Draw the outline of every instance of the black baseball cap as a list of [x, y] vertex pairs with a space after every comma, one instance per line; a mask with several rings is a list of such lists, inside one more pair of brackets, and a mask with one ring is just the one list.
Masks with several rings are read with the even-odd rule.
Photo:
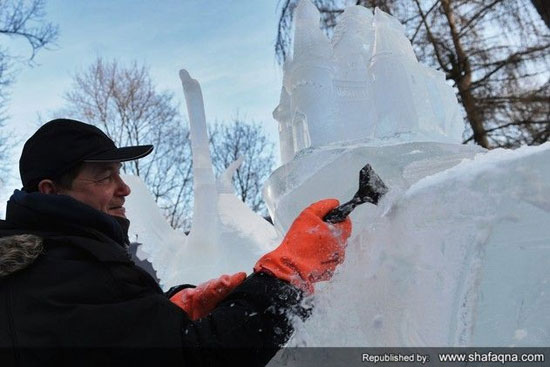
[[138, 159], [146, 156], [154, 150], [152, 145], [131, 146], [118, 148], [110, 138], [98, 128], [92, 125], [71, 119], [55, 119], [41, 126], [25, 143], [19, 163], [20, 174], [24, 191], [33, 191], [42, 179], [56, 179], [82, 162], [120, 162]]

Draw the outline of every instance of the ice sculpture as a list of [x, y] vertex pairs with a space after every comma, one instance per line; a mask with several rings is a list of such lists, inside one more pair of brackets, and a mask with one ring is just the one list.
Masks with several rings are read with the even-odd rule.
[[[345, 262], [334, 279], [316, 294], [316, 310], [309, 320], [299, 325], [289, 346], [544, 346], [550, 343], [550, 260], [550, 173], [546, 167], [550, 159], [550, 143], [511, 151], [501, 149], [488, 152], [480, 147], [459, 144], [463, 125], [456, 98], [440, 73], [418, 64], [401, 26], [394, 18], [376, 9], [373, 16], [366, 8], [352, 7], [346, 9], [332, 39], [332, 55], [327, 50], [327, 41], [318, 28], [318, 13], [308, 0], [302, 0], [297, 8], [294, 58], [285, 64], [281, 100], [273, 115], [280, 123], [282, 165], [270, 177], [264, 188], [264, 195], [278, 232], [285, 233], [294, 217], [311, 202], [328, 197], [348, 200], [354, 193], [359, 168], [369, 162], [391, 189], [378, 207], [368, 204], [358, 207], [351, 215], [354, 227]], [[271, 365], [306, 365], [303, 360], [287, 360], [279, 356]]]
[[[294, 56], [285, 64], [281, 100], [274, 113], [280, 127], [282, 165], [270, 177], [263, 192], [279, 236], [284, 234], [297, 214], [310, 203], [329, 196], [347, 201], [355, 192], [359, 169], [369, 162], [391, 190], [377, 207], [366, 203], [351, 214], [354, 231], [348, 246], [346, 260], [330, 283], [321, 284], [315, 295], [316, 306], [311, 318], [296, 325], [296, 333], [288, 346], [546, 346], [550, 344], [550, 226], [550, 142], [538, 147], [487, 151], [477, 146], [459, 144], [463, 124], [455, 95], [440, 73], [418, 64], [400, 24], [388, 14], [359, 7], [347, 8], [330, 42], [318, 28], [319, 14], [309, 0], [302, 0], [297, 8]], [[197, 167], [195, 222], [190, 237], [171, 231], [155, 213], [154, 201], [148, 200], [141, 182], [134, 178], [129, 179], [135, 194], [128, 199], [128, 214], [144, 245], [144, 253], [154, 265], [165, 286], [181, 282], [197, 282], [228, 272], [250, 269], [257, 256], [277, 244], [277, 235], [270, 225], [250, 210], [233, 195], [230, 179], [239, 162], [234, 163], [215, 183], [209, 162], [199, 84], [182, 73], [192, 126], [193, 152]], [[304, 366], [304, 360], [284, 358], [285, 350], [272, 361], [271, 365]]]
[[403, 141], [460, 142], [462, 131], [462, 120], [453, 90], [445, 81], [444, 74], [426, 67], [418, 63], [410, 43], [404, 34], [402, 25], [394, 18], [378, 9], [373, 14], [366, 8], [358, 6], [346, 8], [330, 42], [319, 28], [319, 12], [310, 1], [301, 1], [296, 8], [296, 21], [293, 56], [284, 64], [284, 77], [280, 102], [273, 115], [279, 124], [281, 159], [285, 164], [299, 151], [310, 146], [315, 147], [336, 143], [356, 141], [393, 143]]
[[[419, 179], [450, 167], [483, 150], [478, 147], [460, 145], [463, 123], [458, 104], [452, 88], [446, 83], [443, 73], [428, 68], [418, 63], [402, 26], [395, 18], [377, 9], [373, 12], [361, 6], [346, 7], [330, 41], [319, 28], [319, 12], [309, 0], [301, 0], [296, 8], [294, 50], [292, 57], [285, 63], [281, 99], [273, 114], [279, 125], [282, 167], [273, 173], [264, 189], [264, 195], [278, 231], [282, 235], [305, 204], [322, 197], [324, 184], [315, 183], [330, 181], [321, 171], [323, 167], [344, 182], [354, 182], [358, 171], [368, 161], [378, 168], [396, 191], [405, 189]], [[331, 193], [324, 193], [346, 200], [353, 188], [341, 183], [333, 186]]]
[[[550, 160], [550, 143], [539, 147], [514, 151], [496, 150], [479, 154], [448, 169], [421, 179], [404, 191], [390, 195], [377, 207], [371, 205], [361, 213], [352, 214], [355, 231], [342, 268], [332, 282], [316, 295], [316, 311], [310, 320], [300, 326], [291, 345], [314, 346], [546, 346], [550, 339], [550, 316], [546, 311], [550, 306], [550, 259], [549, 255], [550, 229], [550, 171], [541, 169]], [[334, 329], [347, 330], [335, 335]]]
[[278, 238], [273, 226], [255, 213], [236, 197], [231, 181], [234, 172], [242, 162], [242, 158], [235, 162], [216, 181], [213, 171], [209, 148], [202, 94], [199, 83], [190, 77], [187, 71], [181, 69], [180, 76], [185, 94], [190, 123], [193, 162], [194, 206], [192, 227], [189, 236], [174, 230], [167, 224], [143, 182], [138, 177], [128, 176], [124, 177], [134, 193], [127, 198], [128, 217], [132, 220], [131, 239], [142, 243], [140, 256], [147, 258], [152, 264], [164, 288], [183, 283], [199, 283], [224, 274], [230, 274], [240, 271], [250, 272], [258, 258], [276, 245]]
[[145, 184], [139, 177], [131, 175], [124, 175], [123, 179], [130, 187], [132, 191], [131, 195], [127, 197], [126, 202], [127, 216], [131, 222], [129, 237], [130, 241], [142, 244], [137, 249], [136, 255], [139, 259], [143, 260], [147, 259], [153, 266], [159, 279], [165, 285], [173, 272], [173, 270], [166, 264], [170, 264], [174, 254], [179, 252], [187, 244], [187, 236], [182, 232], [174, 231], [168, 223], [160, 211], [149, 190]]

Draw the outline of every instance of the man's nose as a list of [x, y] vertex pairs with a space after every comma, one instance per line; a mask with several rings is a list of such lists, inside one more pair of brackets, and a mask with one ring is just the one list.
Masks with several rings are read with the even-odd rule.
[[118, 180], [117, 185], [118, 183], [117, 192], [120, 196], [127, 196], [131, 193], [131, 189], [130, 188], [124, 181], [120, 176], [117, 176]]

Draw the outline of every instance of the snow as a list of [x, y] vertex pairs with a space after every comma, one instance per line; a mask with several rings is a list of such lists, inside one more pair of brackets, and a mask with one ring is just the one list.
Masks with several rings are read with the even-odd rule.
[[[386, 13], [354, 7], [347, 9], [331, 42], [318, 29], [318, 13], [308, 0], [302, 0], [297, 8], [295, 46], [292, 59], [285, 64], [281, 101], [273, 113], [280, 125], [282, 164], [265, 183], [264, 196], [274, 223], [273, 227], [236, 198], [229, 181], [239, 161], [215, 182], [209, 164], [199, 83], [184, 74], [183, 81], [190, 117], [192, 140], [204, 142], [193, 146], [194, 162], [202, 162], [195, 176], [195, 204], [191, 235], [187, 237], [166, 227], [139, 179], [127, 177], [133, 192], [127, 204], [133, 234], [144, 240], [143, 252], [152, 262], [164, 286], [208, 280], [223, 273], [250, 271], [257, 258], [278, 244], [297, 214], [311, 203], [330, 196], [347, 202], [357, 190], [359, 170], [369, 162], [390, 190], [377, 206], [368, 203], [357, 207], [351, 215], [353, 230], [344, 261], [331, 281], [320, 284], [313, 298], [316, 307], [307, 322], [295, 322], [296, 332], [288, 346], [545, 346], [550, 344], [550, 200], [550, 143], [513, 150], [486, 150], [476, 146], [459, 144], [463, 125], [454, 93], [441, 74], [418, 64], [400, 24]], [[272, 365], [301, 365], [301, 360], [285, 358], [284, 351], [272, 361]]]
[[[397, 195], [388, 195], [377, 207], [366, 204], [364, 213], [352, 213], [354, 232], [347, 251], [346, 260], [334, 280], [315, 296], [316, 312], [298, 331], [290, 345], [305, 346], [480, 346], [544, 346], [550, 339], [550, 317], [546, 311], [550, 305], [547, 289], [550, 276], [550, 238], [548, 196], [550, 192], [550, 172], [541, 168], [550, 160], [550, 142], [542, 146], [515, 151], [495, 150], [466, 159], [453, 167], [423, 178]], [[334, 328], [344, 329], [346, 333], [333, 333]], [[518, 339], [516, 329], [525, 330]]]

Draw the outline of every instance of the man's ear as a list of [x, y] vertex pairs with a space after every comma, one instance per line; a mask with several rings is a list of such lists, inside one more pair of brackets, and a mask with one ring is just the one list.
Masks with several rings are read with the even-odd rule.
[[39, 182], [38, 187], [38, 192], [48, 194], [57, 194], [57, 190], [56, 186], [51, 179], [44, 179]]

